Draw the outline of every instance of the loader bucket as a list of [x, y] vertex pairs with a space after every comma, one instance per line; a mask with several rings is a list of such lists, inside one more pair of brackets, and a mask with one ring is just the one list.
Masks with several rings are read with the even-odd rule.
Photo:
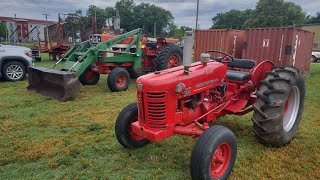
[[56, 99], [60, 101], [66, 101], [72, 96], [80, 90], [81, 85], [78, 79], [76, 74], [71, 72], [61, 71], [40, 67], [29, 67], [28, 72], [29, 73], [28, 77], [29, 85], [27, 88], [28, 90], [48, 96]]

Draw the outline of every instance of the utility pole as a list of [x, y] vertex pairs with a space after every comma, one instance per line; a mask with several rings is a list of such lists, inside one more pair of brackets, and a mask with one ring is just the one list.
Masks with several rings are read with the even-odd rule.
[[16, 18], [16, 14], [14, 14], [15, 19]]
[[50, 17], [50, 15], [46, 13], [42, 14], [45, 16], [46, 22], [48, 18], [49, 15]]
[[199, 9], [199, 0], [197, 0], [197, 6], [196, 19], [196, 29], [198, 29], [198, 23]]

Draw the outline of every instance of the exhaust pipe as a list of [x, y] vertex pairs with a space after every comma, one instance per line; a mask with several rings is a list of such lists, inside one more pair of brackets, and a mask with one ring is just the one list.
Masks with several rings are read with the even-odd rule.
[[120, 35], [121, 31], [120, 33], [120, 16], [118, 11], [116, 11], [116, 16], [114, 18], [114, 33], [118, 35]]
[[184, 74], [189, 74], [189, 69], [192, 63], [193, 46], [194, 42], [194, 35], [193, 31], [186, 31], [185, 34], [184, 44], [183, 55]]

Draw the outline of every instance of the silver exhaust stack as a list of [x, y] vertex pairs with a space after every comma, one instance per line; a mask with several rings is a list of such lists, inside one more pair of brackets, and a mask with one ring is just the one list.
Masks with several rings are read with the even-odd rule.
[[194, 44], [194, 32], [192, 31], [186, 31], [185, 34], [184, 45], [183, 54], [183, 58], [184, 74], [189, 74], [189, 69], [192, 63], [193, 46]]

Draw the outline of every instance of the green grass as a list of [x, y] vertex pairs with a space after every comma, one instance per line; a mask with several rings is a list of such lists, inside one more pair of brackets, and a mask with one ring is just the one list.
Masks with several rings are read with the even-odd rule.
[[[98, 85], [82, 87], [80, 92], [70, 101], [62, 103], [50, 98], [27, 91], [27, 81], [17, 82], [0, 82], [0, 179], [120, 179], [190, 179], [189, 160], [192, 148], [195, 140], [189, 137], [175, 136], [158, 143], [154, 143], [137, 150], [126, 150], [117, 142], [114, 132], [114, 125], [116, 117], [123, 107], [136, 100], [134, 81], [132, 81], [129, 90], [125, 92], [111, 93], [106, 84], [106, 76], [103, 76]], [[312, 67], [313, 74], [307, 76], [307, 94], [303, 119], [295, 139], [286, 147], [279, 149], [268, 148], [261, 145], [256, 141], [251, 131], [252, 122], [249, 115], [237, 117], [232, 115], [219, 119], [218, 123], [228, 126], [237, 136], [238, 144], [238, 153], [236, 163], [232, 173], [230, 179], [320, 179], [320, 104], [320, 65], [315, 63]], [[35, 64], [39, 66], [51, 67], [53, 63], [46, 60]]]

